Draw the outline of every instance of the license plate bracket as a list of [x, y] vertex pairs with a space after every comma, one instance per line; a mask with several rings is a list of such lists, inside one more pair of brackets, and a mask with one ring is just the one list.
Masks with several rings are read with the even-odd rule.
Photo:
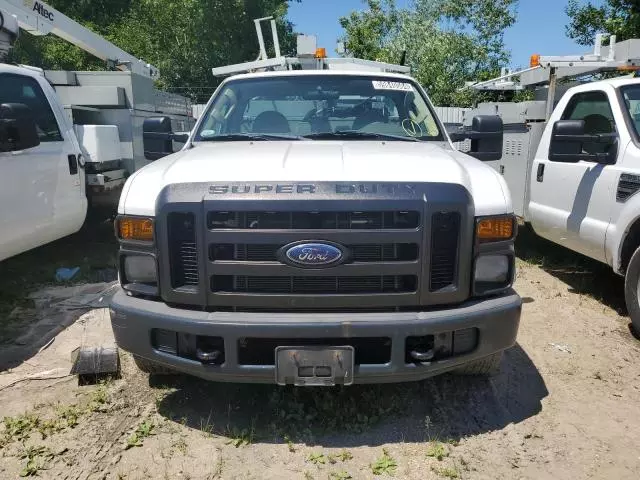
[[318, 386], [350, 385], [353, 383], [355, 349], [351, 346], [280, 346], [275, 349], [276, 364], [275, 373], [277, 385]]

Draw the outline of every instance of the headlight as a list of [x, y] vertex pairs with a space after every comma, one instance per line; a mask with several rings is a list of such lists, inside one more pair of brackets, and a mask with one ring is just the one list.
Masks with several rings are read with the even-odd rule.
[[157, 285], [157, 276], [155, 260], [152, 256], [132, 256], [134, 255], [124, 257], [124, 267], [125, 281], [128, 283], [139, 283], [151, 285]]
[[131, 240], [135, 241], [152, 242], [154, 237], [154, 225], [153, 218], [120, 216], [116, 220], [116, 229], [117, 235], [120, 240], [131, 241]]
[[511, 278], [513, 257], [506, 255], [482, 255], [477, 258], [475, 265], [474, 281], [474, 290], [476, 294], [481, 294], [503, 289], [509, 286], [511, 282]]
[[507, 283], [509, 268], [509, 258], [505, 255], [487, 255], [478, 257], [475, 270], [475, 282]]

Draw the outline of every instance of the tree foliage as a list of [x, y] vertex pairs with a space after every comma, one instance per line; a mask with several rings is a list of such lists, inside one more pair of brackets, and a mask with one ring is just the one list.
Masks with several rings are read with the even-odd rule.
[[600, 6], [595, 6], [590, 2], [583, 6], [575, 0], [570, 0], [566, 10], [571, 20], [567, 28], [567, 35], [582, 45], [593, 45], [596, 33], [605, 33], [616, 36], [617, 41], [640, 37], [640, 2], [636, 0], [607, 0]]
[[501, 66], [506, 64], [510, 57], [503, 40], [503, 31], [514, 23], [517, 0], [416, 0], [414, 8], [398, 10], [393, 0], [366, 0], [367, 9], [342, 18], [340, 22], [345, 32], [343, 40], [349, 55], [356, 57], [397, 63], [406, 50], [406, 62], [412, 69], [412, 74], [424, 85], [435, 104], [467, 106], [480, 98], [471, 90], [460, 90], [465, 81], [485, 79], [498, 74]]
[[[289, 54], [296, 47], [292, 24], [286, 20], [288, 0], [47, 0], [53, 7], [104, 37], [127, 52], [159, 68], [161, 73], [158, 84], [161, 88], [189, 95], [197, 101], [206, 101], [217, 83], [210, 72], [212, 67], [257, 59], [258, 47], [253, 19], [273, 15], [277, 20], [282, 51]], [[63, 40], [50, 36], [35, 37], [25, 33], [20, 38], [12, 54], [12, 61], [40, 66], [46, 69], [86, 70], [105, 69], [104, 63]], [[265, 31], [265, 39], [268, 43], [272, 37]]]

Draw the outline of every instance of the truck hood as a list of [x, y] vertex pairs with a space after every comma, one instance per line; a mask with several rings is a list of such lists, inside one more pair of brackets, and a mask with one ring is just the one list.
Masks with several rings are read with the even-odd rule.
[[139, 170], [128, 179], [120, 197], [119, 214], [154, 216], [157, 195], [166, 185], [180, 183], [225, 182], [235, 183], [250, 182], [393, 182], [415, 183], [428, 182], [449, 183], [463, 185], [474, 199], [476, 215], [502, 214], [512, 211], [510, 198], [504, 181], [492, 168], [473, 158], [451, 149], [443, 143], [388, 141], [258, 141], [254, 142], [224, 142], [200, 143], [190, 148], [156, 161]]

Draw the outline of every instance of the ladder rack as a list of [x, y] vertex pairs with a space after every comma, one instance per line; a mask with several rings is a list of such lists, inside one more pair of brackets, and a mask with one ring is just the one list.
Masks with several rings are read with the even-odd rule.
[[[281, 54], [275, 19], [271, 16], [254, 20], [259, 47], [259, 54], [256, 60], [242, 63], [212, 68], [213, 75], [217, 77], [246, 73], [265, 71], [308, 70], [351, 70], [410, 74], [410, 67], [406, 66], [347, 57], [327, 58], [325, 48], [317, 48], [317, 40], [315, 36], [305, 35], [299, 35], [297, 39], [297, 57], [286, 57]], [[270, 21], [275, 56], [270, 58], [267, 53], [261, 23]]]
[[531, 59], [531, 67], [515, 71], [509, 71], [504, 68], [501, 75], [489, 80], [467, 84], [463, 88], [470, 88], [482, 91], [515, 91], [544, 85], [548, 85], [546, 118], [548, 119], [552, 113], [557, 81], [562, 78], [572, 77], [609, 71], [635, 71], [640, 70], [640, 39], [632, 39], [616, 43], [615, 35], [609, 36], [609, 46], [603, 46], [604, 34], [596, 34], [594, 50], [592, 54], [565, 56], [545, 56], [533, 55]]

